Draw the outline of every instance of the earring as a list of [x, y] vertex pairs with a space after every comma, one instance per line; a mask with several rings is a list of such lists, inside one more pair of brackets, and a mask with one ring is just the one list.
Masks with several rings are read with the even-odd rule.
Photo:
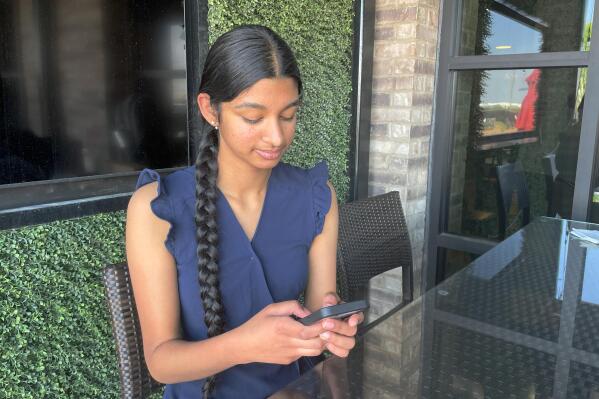
[[212, 124], [215, 129], [218, 130], [218, 126], [216, 122], [213, 122]]

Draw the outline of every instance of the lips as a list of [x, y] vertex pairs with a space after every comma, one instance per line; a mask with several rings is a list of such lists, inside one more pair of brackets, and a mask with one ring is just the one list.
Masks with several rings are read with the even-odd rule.
[[255, 152], [261, 157], [267, 160], [274, 160], [279, 159], [282, 153], [282, 150], [270, 150], [272, 151], [266, 150], [260, 150], [256, 149]]

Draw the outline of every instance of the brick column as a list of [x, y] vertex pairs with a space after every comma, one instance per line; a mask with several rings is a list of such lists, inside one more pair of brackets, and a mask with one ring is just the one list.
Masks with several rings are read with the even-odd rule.
[[[420, 293], [422, 270], [427, 184], [434, 84], [436, 61], [440, 0], [377, 0], [376, 4], [371, 125], [369, 195], [374, 195], [393, 190], [399, 190], [411, 238], [415, 271], [414, 282], [416, 294]], [[375, 289], [379, 286], [388, 290], [390, 286], [396, 287], [389, 279], [397, 281], [398, 271], [387, 278], [373, 284]], [[375, 304], [383, 312], [386, 308], [386, 304]], [[401, 293], [401, 286], [396, 289]]]

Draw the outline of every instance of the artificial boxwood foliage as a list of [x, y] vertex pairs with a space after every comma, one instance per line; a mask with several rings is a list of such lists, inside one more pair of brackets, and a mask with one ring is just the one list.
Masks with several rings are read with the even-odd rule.
[[353, 28], [353, 0], [209, 0], [210, 43], [221, 34], [238, 25], [248, 23], [268, 26], [285, 39], [296, 53], [304, 86], [303, 104], [299, 114], [297, 132], [294, 143], [285, 157], [285, 161], [301, 166], [311, 166], [322, 158], [328, 161], [331, 179], [340, 200], [344, 200], [348, 194], [349, 181], [347, 169], [352, 81], [351, 77]]
[[106, 398], [119, 396], [119, 381], [115, 348], [101, 280], [101, 270], [104, 265], [124, 260], [124, 211], [110, 214], [100, 214], [89, 217], [0, 232], [0, 398]]
[[[119, 380], [115, 348], [101, 280], [101, 270], [107, 264], [124, 261], [124, 211], [0, 232], [0, 398], [119, 398]], [[269, 26], [283, 37], [295, 51], [299, 62], [305, 88], [295, 142], [284, 160], [300, 166], [310, 166], [320, 159], [328, 160], [332, 180], [340, 199], [344, 199], [348, 193], [347, 160], [348, 153], [351, 85], [352, 0], [209, 0], [209, 22], [212, 42], [220, 34], [241, 23], [255, 23]]]

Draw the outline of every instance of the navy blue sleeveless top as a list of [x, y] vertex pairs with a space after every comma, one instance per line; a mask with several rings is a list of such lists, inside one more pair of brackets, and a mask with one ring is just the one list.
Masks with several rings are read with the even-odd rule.
[[[309, 170], [281, 163], [271, 170], [261, 215], [252, 240], [248, 239], [224, 195], [218, 189], [217, 218], [219, 234], [219, 252], [220, 286], [225, 312], [225, 330], [236, 328], [271, 303], [297, 299], [306, 287], [308, 274], [308, 254], [313, 238], [322, 231], [325, 217], [331, 205], [331, 191], [327, 185], [328, 169], [324, 161]], [[196, 341], [207, 338], [207, 329], [204, 323], [204, 312], [200, 298], [196, 249], [195, 206], [195, 168], [189, 167], [177, 171], [163, 178], [154, 170], [146, 169], [139, 176], [137, 187], [158, 180], [158, 195], [150, 205], [155, 215], [171, 224], [165, 245], [176, 261], [183, 340]], [[254, 363], [235, 366], [220, 373], [213, 398], [263, 398], [281, 389], [300, 375], [300, 362], [289, 365]], [[188, 382], [166, 385], [164, 399], [201, 399], [204, 379]]]

